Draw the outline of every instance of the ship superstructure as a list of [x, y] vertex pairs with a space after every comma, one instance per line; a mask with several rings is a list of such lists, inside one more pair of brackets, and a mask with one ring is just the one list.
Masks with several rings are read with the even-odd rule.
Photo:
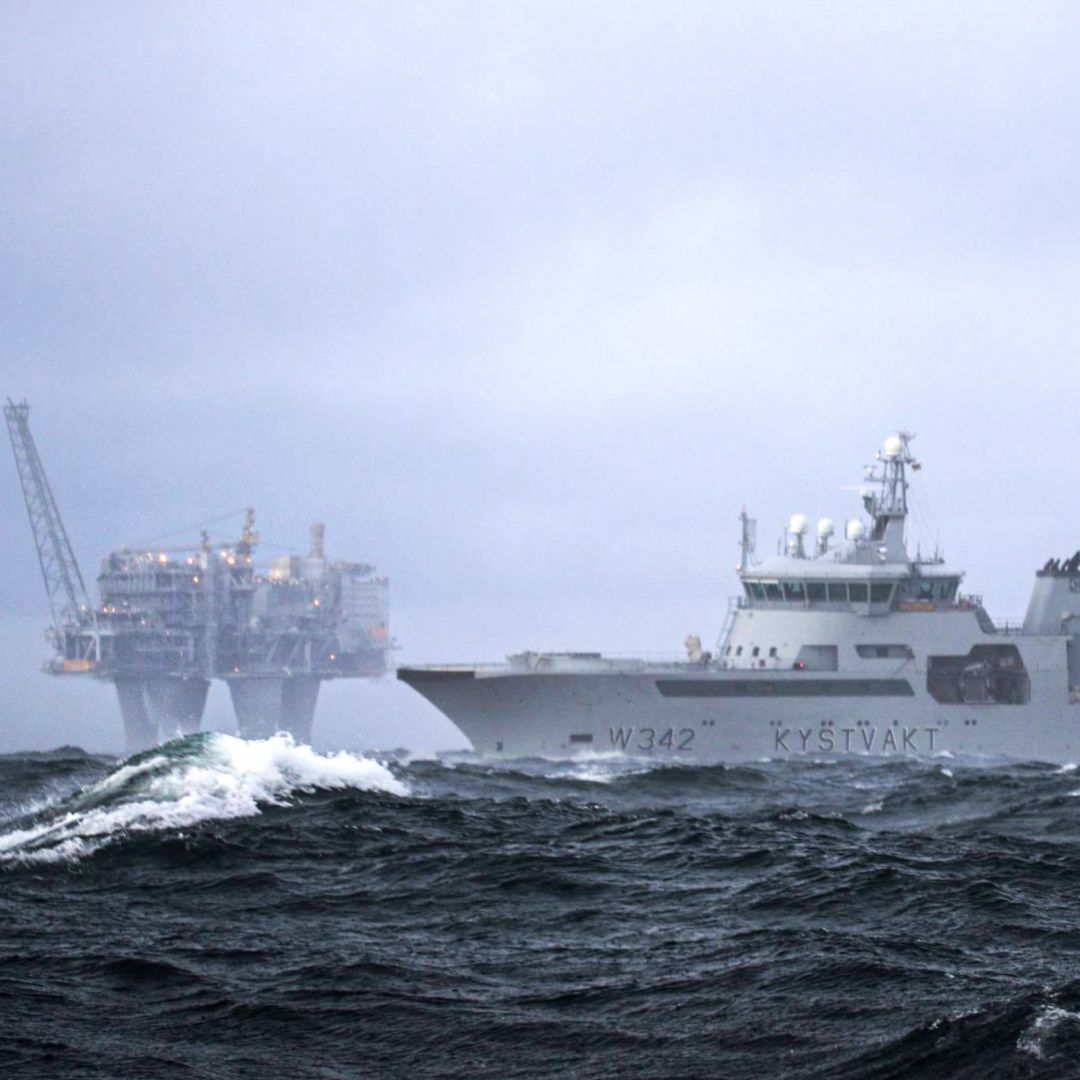
[[207, 533], [191, 548], [140, 547], [113, 551], [100, 561], [97, 601], [90, 600], [29, 430], [27, 404], [8, 401], [5, 413], [53, 617], [49, 635], [56, 654], [44, 667], [52, 674], [92, 676], [115, 683], [123, 716], [126, 747], [129, 753], [199, 729], [212, 678], [227, 682], [241, 735], [258, 738], [282, 730], [309, 741], [319, 687], [323, 679], [382, 676], [392, 644], [389, 632], [388, 582], [368, 564], [327, 559], [322, 524], [312, 525], [309, 554], [256, 562], [258, 539], [252, 509], [246, 513], [240, 538], [231, 542], [212, 542]]
[[1048, 560], [1038, 572], [1027, 616], [1019, 625], [995, 625], [978, 597], [962, 593], [963, 574], [939, 558], [909, 554], [905, 534], [910, 473], [920, 468], [911, 451], [912, 436], [903, 432], [886, 440], [862, 486], [863, 516], [849, 522], [839, 539], [830, 520], [820, 521], [811, 550], [809, 521], [795, 514], [777, 556], [757, 561], [755, 523], [743, 513], [739, 596], [733, 600], [715, 653], [704, 652], [697, 637], [687, 638], [687, 660], [666, 662], [604, 658], [600, 653], [522, 653], [499, 665], [447, 665], [401, 668], [398, 676], [438, 706], [483, 754], [513, 756], [616, 752], [683, 760], [742, 760], [794, 755], [959, 753], [1057, 761], [1080, 761], [1080, 555]]

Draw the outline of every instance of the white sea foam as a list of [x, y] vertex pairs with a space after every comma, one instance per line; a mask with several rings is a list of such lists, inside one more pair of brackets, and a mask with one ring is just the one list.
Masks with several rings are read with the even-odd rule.
[[1039, 1009], [1033, 1022], [1022, 1034], [1016, 1043], [1018, 1049], [1039, 1059], [1044, 1057], [1046, 1039], [1052, 1035], [1060, 1028], [1067, 1025], [1080, 1025], [1080, 1013], [1068, 1011], [1057, 1006], [1045, 1005]]
[[1076, 771], [1078, 766], [1077, 763], [1065, 763], [1056, 771], [1060, 774], [1067, 774]]
[[265, 740], [246, 740], [223, 734], [208, 734], [162, 748], [159, 752], [137, 758], [54, 807], [30, 826], [0, 833], [0, 861], [57, 861], [85, 856], [128, 833], [180, 828], [206, 821], [258, 815], [260, 805], [284, 805], [293, 794], [320, 789], [352, 788], [407, 795], [409, 790], [380, 762], [343, 751], [325, 756], [281, 733]]
[[588, 765], [582, 764], [569, 771], [562, 773], [545, 774], [548, 779], [569, 779], [600, 784], [609, 784], [618, 779], [629, 776], [641, 775], [651, 771], [655, 766], [628, 767], [624, 765], [620, 767], [605, 767], [600, 764]]
[[546, 772], [545, 776], [550, 779], [573, 779], [597, 783], [608, 784], [621, 777], [644, 774], [652, 771], [671, 767], [675, 763], [661, 759], [628, 756], [615, 751], [594, 751], [586, 750], [563, 762], [564, 769]]
[[861, 814], [866, 815], [882, 811], [884, 805], [883, 801], [879, 801], [868, 804], [860, 811]]

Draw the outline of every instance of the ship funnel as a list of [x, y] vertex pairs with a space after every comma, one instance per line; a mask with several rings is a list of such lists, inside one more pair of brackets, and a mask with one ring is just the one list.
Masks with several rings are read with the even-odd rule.
[[1050, 560], [1043, 569], [1036, 574], [1036, 580], [1023, 626], [1024, 634], [1063, 636], [1067, 638], [1066, 656], [1070, 693], [1080, 696], [1080, 551], [1072, 559]]
[[311, 544], [310, 557], [321, 559], [324, 557], [324, 540], [325, 526], [321, 523], [314, 523], [310, 526]]

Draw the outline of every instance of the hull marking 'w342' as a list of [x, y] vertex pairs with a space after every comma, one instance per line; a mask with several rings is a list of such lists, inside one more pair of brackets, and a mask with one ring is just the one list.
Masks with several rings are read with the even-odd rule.
[[659, 729], [645, 726], [636, 729], [632, 727], [610, 728], [611, 744], [613, 748], [625, 751], [631, 750], [650, 751], [692, 751], [696, 730], [688, 727]]

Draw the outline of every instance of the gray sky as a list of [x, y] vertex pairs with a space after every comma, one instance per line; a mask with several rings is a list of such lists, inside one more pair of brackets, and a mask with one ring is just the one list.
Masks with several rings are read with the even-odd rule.
[[[1070, 3], [352, 3], [8, 3], [0, 4], [0, 392], [32, 400], [32, 426], [86, 576], [106, 550], [254, 504], [268, 551], [306, 548], [308, 521], [325, 520], [332, 555], [373, 561], [393, 579], [392, 626], [404, 660], [493, 659], [525, 647], [677, 651], [688, 630], [714, 640], [734, 584], [739, 508], [748, 504], [768, 550], [791, 512], [852, 517], [859, 467], [899, 424], [916, 431], [924, 542], [940, 543], [997, 616], [1023, 613], [1035, 566], [1080, 546], [1075, 496], [1080, 78], [1076, 64], [1080, 8]], [[65, 742], [116, 747], [120, 722], [109, 688], [40, 676], [46, 607], [11, 456], [1, 472], [0, 750]], [[461, 744], [452, 727], [402, 685], [332, 685], [316, 721], [322, 743], [430, 747]], [[217, 688], [208, 720], [227, 724], [226, 694]]]

